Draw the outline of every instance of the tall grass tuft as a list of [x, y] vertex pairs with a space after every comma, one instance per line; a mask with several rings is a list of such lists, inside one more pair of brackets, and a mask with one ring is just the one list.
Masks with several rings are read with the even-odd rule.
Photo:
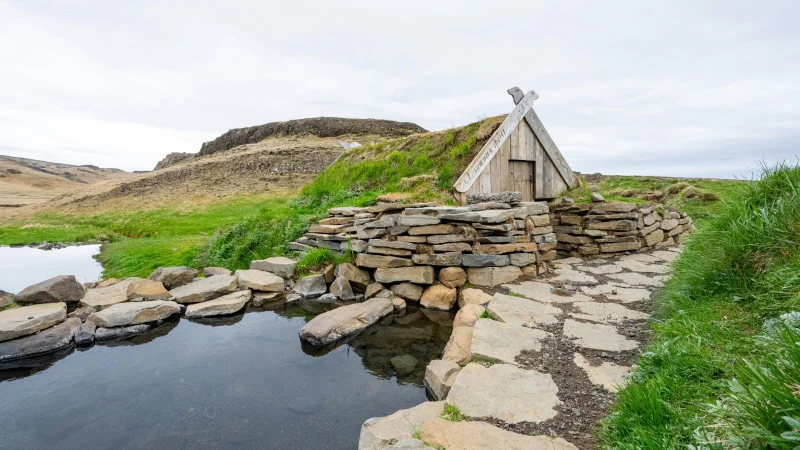
[[673, 275], [655, 301], [657, 320], [653, 323], [654, 339], [643, 354], [628, 386], [620, 392], [617, 403], [598, 434], [606, 448], [792, 448], [793, 420], [798, 420], [799, 382], [788, 383], [789, 378], [799, 381], [797, 335], [777, 334], [768, 348], [761, 345], [763, 323], [800, 308], [800, 170], [797, 164], [780, 164], [773, 167], [765, 167], [759, 181], [741, 184], [736, 192], [723, 201], [718, 214], [708, 219], [690, 239], [682, 255], [673, 267]]

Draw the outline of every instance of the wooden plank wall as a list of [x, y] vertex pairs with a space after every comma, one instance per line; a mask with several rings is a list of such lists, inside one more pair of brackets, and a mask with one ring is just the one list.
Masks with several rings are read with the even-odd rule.
[[[540, 141], [526, 122], [522, 121], [501, 147], [496, 155], [468, 191], [468, 193], [488, 193], [515, 190], [514, 176], [510, 173], [509, 160], [533, 161], [534, 183], [533, 191], [536, 199], [550, 199], [558, 196], [568, 189], [568, 185], [563, 179], [545, 151]], [[458, 198], [463, 204], [466, 200], [466, 195], [462, 195]]]

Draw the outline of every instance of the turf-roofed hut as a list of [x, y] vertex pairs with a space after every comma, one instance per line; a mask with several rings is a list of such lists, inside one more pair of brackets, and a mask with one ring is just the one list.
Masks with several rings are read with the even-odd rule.
[[516, 105], [461, 175], [453, 186], [453, 192], [456, 199], [462, 205], [469, 203], [468, 197], [510, 191], [521, 191], [523, 201], [548, 200], [559, 196], [569, 189], [577, 187], [581, 181], [574, 174], [532, 107], [538, 96], [533, 90], [524, 94], [519, 88], [515, 87], [508, 90]]

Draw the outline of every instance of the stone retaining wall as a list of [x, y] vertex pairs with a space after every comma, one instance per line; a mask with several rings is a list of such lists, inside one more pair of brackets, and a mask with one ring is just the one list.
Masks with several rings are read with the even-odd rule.
[[[292, 250], [305, 251], [314, 248], [326, 248], [339, 252], [350, 250], [355, 254], [355, 265], [368, 272], [375, 281], [389, 285], [397, 284], [432, 285], [439, 279], [444, 285], [463, 285], [466, 280], [459, 283], [448, 282], [448, 278], [466, 277], [471, 284], [492, 286], [515, 279], [526, 272], [536, 273], [537, 266], [555, 258], [556, 237], [551, 226], [548, 206], [542, 202], [527, 202], [511, 203], [487, 202], [462, 207], [436, 206], [429, 204], [400, 205], [388, 204], [360, 208], [352, 207], [329, 209], [329, 216], [310, 228], [307, 234], [289, 245]], [[408, 291], [404, 297], [413, 300], [421, 289], [406, 285], [393, 291]], [[444, 268], [463, 268], [463, 272], [456, 269], [448, 270]]]
[[681, 236], [694, 229], [693, 220], [684, 213], [659, 205], [654, 206], [644, 205], [638, 206], [632, 203], [611, 203], [599, 202], [588, 204], [565, 204], [552, 207], [550, 215], [557, 241], [556, 249], [560, 256], [592, 255], [621, 252], [635, 251], [648, 247], [670, 245], [680, 241]]

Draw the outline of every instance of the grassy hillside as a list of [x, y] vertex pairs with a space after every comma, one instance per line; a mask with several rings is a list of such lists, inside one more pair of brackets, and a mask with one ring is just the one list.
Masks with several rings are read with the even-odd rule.
[[[93, 239], [107, 239], [100, 257], [107, 276], [144, 276], [158, 266], [181, 264], [200, 266], [220, 265], [234, 269], [247, 266], [250, 260], [285, 253], [284, 244], [296, 238], [305, 231], [310, 223], [322, 217], [330, 207], [350, 204], [363, 205], [372, 204], [380, 194], [402, 191], [407, 199], [449, 201], [448, 191], [455, 178], [471, 159], [500, 122], [497, 117], [456, 129], [382, 141], [353, 149], [299, 190], [283, 190], [274, 194], [246, 195], [215, 201], [204, 198], [194, 203], [185, 195], [162, 196], [144, 202], [136, 190], [136, 199], [114, 198], [112, 203], [90, 197], [82, 201], [79, 208], [53, 209], [27, 216], [5, 218], [0, 225], [0, 245], [19, 244], [44, 241], [77, 242]], [[153, 208], [153, 204], [167, 204], [163, 207]]]
[[767, 170], [759, 182], [739, 185], [732, 197], [720, 203], [718, 214], [709, 218], [690, 240], [683, 255], [676, 263], [674, 276], [656, 299], [657, 317], [654, 340], [644, 352], [631, 384], [620, 393], [618, 404], [602, 429], [601, 438], [607, 448], [797, 448], [800, 424], [800, 312], [800, 166], [782, 166]]
[[[382, 195], [405, 201], [432, 201], [452, 203], [449, 191], [455, 180], [501, 122], [503, 117], [494, 117], [459, 128], [392, 139], [378, 139], [349, 151], [303, 186], [234, 196], [229, 192], [217, 199], [201, 196], [209, 192], [207, 172], [214, 172], [219, 185], [231, 185], [224, 174], [230, 172], [239, 173], [244, 156], [256, 158], [285, 153], [296, 153], [297, 144], [312, 150], [338, 144], [311, 137], [291, 138], [271, 138], [229, 155], [219, 153], [188, 165], [168, 168], [136, 183], [82, 199], [78, 204], [49, 209], [29, 216], [2, 219], [0, 223], [0, 245], [47, 241], [76, 242], [92, 239], [107, 239], [100, 257], [107, 276], [144, 276], [161, 265], [223, 266], [233, 269], [246, 267], [250, 260], [285, 253], [284, 244], [302, 234], [310, 223], [324, 216], [329, 207], [372, 204]], [[698, 219], [707, 215], [719, 197], [725, 197], [739, 182], [728, 180], [690, 180], [649, 177], [605, 177], [593, 175], [585, 177], [584, 187], [567, 194], [578, 200], [588, 200], [590, 191], [598, 191], [610, 199], [638, 202], [656, 200], [683, 207]], [[266, 184], [253, 176], [241, 178], [248, 184]], [[181, 184], [183, 190], [171, 187], [175, 183]], [[290, 177], [302, 181], [301, 173]], [[272, 149], [265, 153], [260, 148]]]

